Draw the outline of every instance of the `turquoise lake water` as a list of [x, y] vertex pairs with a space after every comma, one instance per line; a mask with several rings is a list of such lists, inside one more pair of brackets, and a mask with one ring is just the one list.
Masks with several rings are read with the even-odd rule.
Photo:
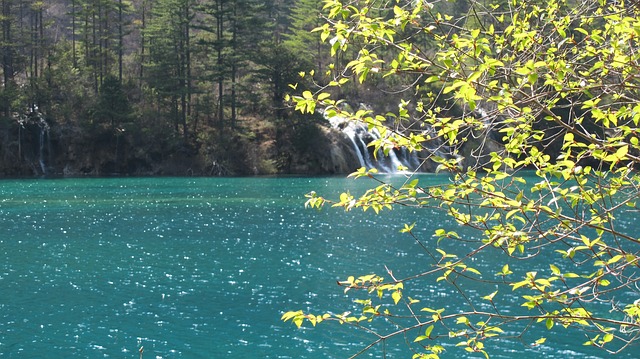
[[[144, 346], [144, 359], [177, 358], [348, 358], [372, 337], [348, 327], [332, 324], [300, 329], [279, 319], [284, 310], [341, 311], [351, 307], [352, 296], [346, 296], [335, 283], [351, 275], [385, 272], [384, 264], [401, 278], [428, 262], [414, 241], [398, 232], [400, 223], [418, 222], [416, 233], [427, 241], [436, 227], [456, 228], [446, 217], [426, 210], [396, 210], [379, 215], [330, 209], [320, 211], [304, 209], [304, 194], [312, 190], [332, 197], [345, 189], [356, 193], [373, 184], [367, 181], [338, 178], [137, 178], [125, 179], [0, 180], [0, 358], [141, 358], [137, 350]], [[492, 358], [606, 358], [606, 353], [581, 345], [586, 339], [583, 335], [554, 330], [548, 333], [542, 324], [532, 329], [531, 338], [548, 337], [544, 346], [526, 347], [518, 341], [499, 343], [489, 351]], [[436, 308], [463, 304], [454, 292], [426, 285], [410, 292]], [[411, 358], [405, 346], [392, 341], [387, 347], [387, 358]], [[462, 349], [449, 347], [442, 358], [464, 358]], [[640, 358], [637, 345], [616, 358]], [[376, 348], [363, 357], [382, 358], [382, 348]], [[447, 180], [436, 176], [422, 176], [425, 181]], [[489, 294], [492, 288], [476, 288]]]

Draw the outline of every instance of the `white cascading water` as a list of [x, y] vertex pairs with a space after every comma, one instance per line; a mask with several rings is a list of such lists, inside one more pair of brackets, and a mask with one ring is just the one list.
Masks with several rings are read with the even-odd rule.
[[407, 171], [416, 171], [420, 166], [420, 160], [415, 152], [411, 152], [404, 148], [397, 150], [391, 150], [388, 155], [384, 155], [383, 151], [379, 150], [374, 157], [373, 152], [373, 148], [367, 145], [372, 141], [380, 138], [380, 133], [375, 129], [369, 131], [366, 125], [346, 120], [338, 116], [327, 118], [333, 128], [340, 130], [347, 135], [353, 145], [354, 150], [360, 163], [360, 167], [365, 167], [368, 169], [376, 168], [380, 173], [393, 173], [402, 172], [397, 169], [402, 166]]
[[50, 133], [50, 127], [43, 115], [38, 109], [38, 105], [33, 105], [19, 121], [21, 128], [25, 126], [26, 123], [30, 123], [39, 127], [38, 142], [38, 162], [43, 175], [47, 175], [47, 163], [46, 156], [51, 157], [51, 145], [49, 131]]

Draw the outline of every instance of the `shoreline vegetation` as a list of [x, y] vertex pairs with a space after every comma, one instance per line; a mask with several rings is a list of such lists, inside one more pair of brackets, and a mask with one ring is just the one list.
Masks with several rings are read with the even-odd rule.
[[356, 169], [326, 158], [335, 137], [319, 117], [295, 114], [283, 100], [290, 83], [299, 83], [300, 89], [322, 80], [320, 76], [299, 81], [299, 73], [326, 62], [308, 39], [322, 5], [311, 1], [201, 0], [54, 0], [43, 2], [20, 0], [2, 2], [0, 61], [0, 177], [96, 176], [123, 175], [235, 176], [285, 174], [322, 174], [345, 173]]
[[[331, 52], [331, 45], [312, 30], [322, 24], [322, 2], [307, 0], [288, 1], [278, 0], [54, 0], [43, 2], [17, 0], [3, 2], [0, 25], [3, 29], [0, 62], [0, 177], [97, 176], [238, 176], [287, 174], [308, 175], [348, 174], [362, 165], [353, 149], [356, 144], [339, 128], [333, 127], [323, 115], [296, 112], [293, 103], [285, 100], [288, 96], [328, 86], [333, 79], [345, 74], [348, 63]], [[384, 81], [361, 83], [355, 81], [330, 90], [335, 97], [344, 99], [355, 108], [364, 106], [380, 113], [393, 113], [404, 94], [397, 92], [412, 80], [408, 77]], [[454, 11], [458, 4], [448, 2], [436, 5], [443, 11]], [[429, 172], [435, 169], [424, 163], [423, 171]]]

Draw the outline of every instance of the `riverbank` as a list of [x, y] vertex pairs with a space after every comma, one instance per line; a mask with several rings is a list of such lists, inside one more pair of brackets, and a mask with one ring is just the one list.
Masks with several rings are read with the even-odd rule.
[[179, 133], [172, 129], [139, 123], [131, 123], [116, 127], [104, 125], [58, 123], [39, 119], [21, 122], [4, 122], [0, 129], [3, 136], [0, 148], [0, 176], [7, 178], [25, 177], [140, 176], [240, 176], [293, 174], [298, 175], [326, 175], [348, 173], [359, 167], [354, 154], [350, 153], [343, 136], [318, 120], [308, 119], [278, 123], [263, 119], [251, 118], [240, 122], [235, 129], [225, 129], [204, 125], [199, 128], [196, 135]]

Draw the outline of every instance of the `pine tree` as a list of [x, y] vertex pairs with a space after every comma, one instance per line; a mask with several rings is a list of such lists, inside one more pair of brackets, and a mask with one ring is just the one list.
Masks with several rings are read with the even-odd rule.
[[2, 27], [2, 47], [1, 45], [2, 58], [3, 84], [0, 107], [5, 118], [10, 116], [11, 110], [11, 103], [15, 93], [14, 76], [14, 59], [13, 26], [14, 22], [12, 8], [12, 0], [2, 0], [2, 17], [0, 22]]
[[145, 28], [145, 36], [149, 42], [149, 58], [147, 63], [146, 78], [148, 83], [157, 93], [161, 102], [168, 105], [168, 109], [176, 131], [181, 130], [186, 139], [188, 133], [187, 120], [189, 114], [191, 91], [191, 23], [193, 15], [190, 9], [191, 0], [161, 0], [154, 5], [152, 18], [148, 22]]
[[233, 0], [215, 0], [202, 3], [197, 7], [200, 14], [198, 22], [194, 25], [199, 33], [197, 41], [199, 49], [199, 56], [202, 62], [202, 69], [200, 78], [203, 82], [204, 89], [209, 88], [216, 94], [215, 104], [216, 124], [221, 129], [225, 127], [225, 111], [226, 105], [225, 94], [227, 90], [227, 81], [230, 72], [229, 47], [232, 40], [232, 32], [228, 30], [230, 15], [229, 15], [233, 9], [230, 5]]
[[318, 33], [313, 33], [312, 30], [322, 24], [322, 20], [320, 16], [322, 3], [314, 0], [298, 0], [291, 10], [290, 18], [291, 24], [288, 31], [285, 35], [284, 46], [295, 54], [299, 54], [300, 57], [309, 62], [308, 67], [315, 68], [318, 73], [323, 73], [325, 68], [330, 60], [326, 56], [328, 49], [327, 45], [321, 41]]
[[230, 102], [231, 111], [230, 122], [233, 128], [237, 120], [237, 109], [239, 105], [238, 97], [246, 97], [248, 91], [253, 91], [254, 83], [244, 84], [239, 80], [257, 71], [263, 60], [263, 49], [273, 46], [272, 35], [275, 24], [271, 21], [269, 9], [263, 1], [251, 0], [235, 0], [231, 2], [232, 10], [230, 14], [230, 24], [231, 38], [229, 52], [231, 91]]

